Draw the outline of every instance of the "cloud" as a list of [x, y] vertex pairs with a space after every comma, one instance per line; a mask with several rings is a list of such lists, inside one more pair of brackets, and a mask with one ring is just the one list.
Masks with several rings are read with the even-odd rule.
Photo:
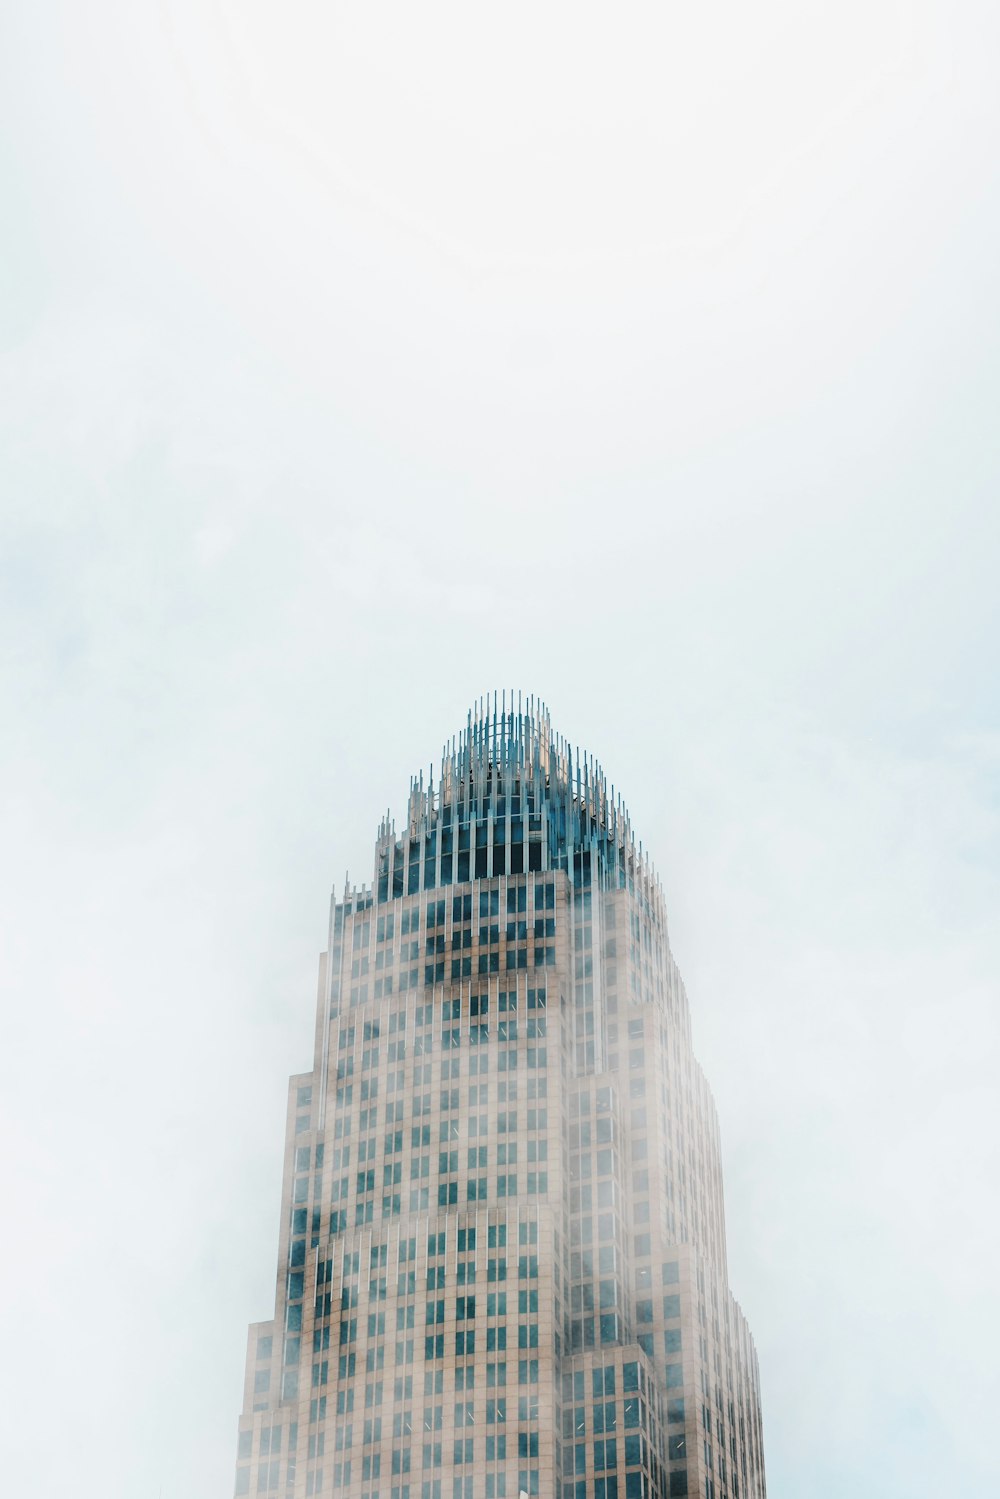
[[[0, 324], [3, 761], [0, 890], [8, 1028], [3, 1066], [8, 1196], [25, 1228], [3, 1250], [11, 1285], [5, 1401], [19, 1412], [8, 1480], [35, 1493], [213, 1495], [230, 1480], [246, 1323], [271, 1307], [285, 1077], [309, 1058], [316, 968], [331, 883], [369, 870], [374, 826], [485, 690], [513, 684], [546, 696], [560, 728], [601, 756], [660, 866], [701, 1052], [723, 1116], [732, 1276], [761, 1348], [771, 1494], [874, 1493], [904, 1499], [989, 1480], [993, 1213], [997, 852], [996, 589], [997, 197], [988, 160], [998, 109], [986, 63], [996, 19], [982, 6], [720, 7], [684, 17], [655, 8], [405, 9], [63, 6], [24, 9], [5, 55], [0, 153], [9, 273]], [[53, 1444], [43, 1389], [68, 1346], [85, 1374]], [[105, 1470], [109, 1409], [116, 1409], [117, 1473]]]

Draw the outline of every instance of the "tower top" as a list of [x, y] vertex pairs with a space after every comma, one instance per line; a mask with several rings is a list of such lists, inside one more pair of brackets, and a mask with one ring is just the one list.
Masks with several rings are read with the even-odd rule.
[[399, 831], [388, 811], [378, 826], [373, 887], [347, 888], [345, 900], [369, 904], [476, 879], [558, 870], [567, 871], [574, 886], [631, 889], [665, 922], [662, 894], [654, 869], [633, 830], [627, 808], [596, 758], [553, 730], [549, 709], [540, 698], [511, 690], [483, 695], [469, 710], [464, 728], [443, 746], [436, 785], [433, 767], [411, 777], [405, 827]]

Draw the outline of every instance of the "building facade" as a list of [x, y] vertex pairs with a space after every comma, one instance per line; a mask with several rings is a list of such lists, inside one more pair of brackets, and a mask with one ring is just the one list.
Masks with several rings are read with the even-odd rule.
[[234, 1493], [360, 1499], [668, 1499], [763, 1499], [765, 1488], [757, 1360], [747, 1325], [728, 1288], [719, 1134], [711, 1093], [692, 1052], [687, 996], [670, 952], [661, 887], [600, 767], [555, 735], [542, 705], [483, 703], [443, 754], [439, 783], [412, 781], [405, 828], [384, 819], [378, 831], [373, 882], [333, 896], [327, 950], [321, 955], [313, 1069], [290, 1080], [274, 1318], [250, 1327]]

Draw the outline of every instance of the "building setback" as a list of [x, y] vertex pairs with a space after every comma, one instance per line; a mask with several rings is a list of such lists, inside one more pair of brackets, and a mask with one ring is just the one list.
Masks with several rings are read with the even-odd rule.
[[362, 1499], [667, 1499], [763, 1499], [765, 1488], [757, 1360], [748, 1327], [728, 1285], [718, 1122], [709, 1088], [692, 1051], [687, 995], [670, 951], [662, 889], [599, 765], [555, 735], [542, 704], [484, 700], [443, 754], [439, 784], [414, 779], [402, 832], [386, 817], [378, 830], [373, 883], [335, 894], [320, 972], [313, 1069], [290, 1080], [274, 1319], [250, 1326], [234, 1493]]

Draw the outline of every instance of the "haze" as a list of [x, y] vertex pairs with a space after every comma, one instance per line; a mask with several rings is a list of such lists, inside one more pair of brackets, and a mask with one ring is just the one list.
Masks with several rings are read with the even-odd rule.
[[998, 119], [996, 7], [958, 2], [419, 6], [34, 0], [8, 7], [0, 66], [0, 516], [2, 653], [3, 1189], [5, 1491], [45, 1499], [209, 1499], [231, 1491], [246, 1325], [272, 1309], [285, 1081], [309, 1061], [316, 972], [332, 883], [369, 874], [376, 825], [486, 690], [523, 687], [546, 698], [558, 729], [601, 758], [656, 861], [724, 1133], [731, 1278], [758, 1340], [771, 1499], [922, 1499], [995, 1487], [998, 859]]

